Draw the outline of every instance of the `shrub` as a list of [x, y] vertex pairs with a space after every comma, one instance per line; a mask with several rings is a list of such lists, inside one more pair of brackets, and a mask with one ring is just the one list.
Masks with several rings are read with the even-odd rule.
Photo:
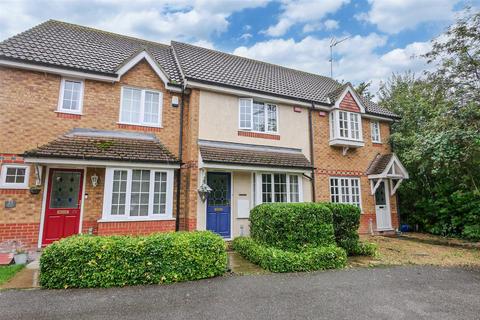
[[40, 283], [44, 288], [91, 287], [104, 287], [166, 283], [181, 281], [194, 280], [221, 275], [226, 271], [227, 259], [224, 240], [219, 236], [207, 231], [201, 232], [160, 233], [142, 237], [116, 236], [103, 237], [82, 235], [67, 238], [52, 244], [45, 249], [40, 260]]
[[310, 271], [325, 269], [344, 268], [347, 258], [345, 250], [334, 245], [318, 247], [311, 247], [299, 252], [289, 251], [276, 248], [259, 243], [252, 238], [244, 237], [240, 237], [233, 240], [233, 248], [248, 260], [272, 272], [287, 272]]
[[337, 245], [345, 249], [349, 255], [356, 255], [364, 251], [359, 239], [358, 230], [360, 223], [361, 210], [356, 206], [347, 204], [335, 203], [324, 203], [332, 211], [334, 232]]
[[291, 251], [299, 251], [305, 248], [331, 245], [335, 243], [334, 232], [332, 222], [332, 213], [327, 206], [321, 203], [272, 203], [268, 204], [262, 204], [252, 209], [250, 216], [250, 230], [252, 238], [259, 242], [268, 246]]

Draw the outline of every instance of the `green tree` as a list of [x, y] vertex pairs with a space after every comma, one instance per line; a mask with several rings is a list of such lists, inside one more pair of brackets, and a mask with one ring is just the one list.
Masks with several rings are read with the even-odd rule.
[[466, 15], [449, 28], [445, 34], [434, 41], [431, 52], [425, 55], [430, 64], [435, 64], [435, 68], [420, 79], [409, 73], [392, 76], [379, 91], [380, 104], [401, 116], [401, 120], [393, 124], [391, 139], [392, 147], [406, 167], [410, 174], [410, 180], [406, 181], [399, 190], [402, 216], [408, 222], [418, 225], [425, 230], [440, 234], [454, 234], [480, 240], [480, 194], [479, 190], [480, 174], [480, 80], [479, 76], [480, 54], [480, 13], [472, 13], [467, 10]]
[[355, 86], [355, 91], [360, 95], [364, 97], [368, 100], [372, 100], [374, 97], [374, 95], [368, 90], [370, 90], [371, 82], [361, 82], [356, 88]]

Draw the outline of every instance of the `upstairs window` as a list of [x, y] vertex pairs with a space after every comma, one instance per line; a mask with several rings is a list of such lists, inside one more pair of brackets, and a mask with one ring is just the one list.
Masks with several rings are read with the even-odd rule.
[[61, 82], [60, 94], [59, 99], [58, 107], [58, 111], [68, 113], [72, 113], [79, 114], [82, 112], [83, 102], [83, 90], [84, 82], [81, 80], [67, 79], [63, 78]]
[[333, 110], [330, 114], [330, 131], [331, 139], [341, 139], [359, 141], [363, 140], [362, 134], [361, 119], [360, 114], [356, 113], [339, 110]]
[[121, 123], [137, 125], [161, 127], [162, 100], [162, 93], [156, 91], [127, 87], [123, 87], [122, 90], [120, 114], [120, 121]]
[[239, 99], [239, 128], [243, 130], [249, 130], [257, 132], [278, 133], [278, 109], [276, 105], [272, 104], [254, 101], [253, 99], [243, 99]]
[[29, 172], [29, 166], [23, 165], [12, 165], [6, 164], [1, 167], [0, 178], [0, 187], [10, 189], [24, 189], [28, 188]]
[[377, 121], [371, 121], [371, 138], [372, 142], [379, 143], [381, 143], [380, 130], [380, 123]]

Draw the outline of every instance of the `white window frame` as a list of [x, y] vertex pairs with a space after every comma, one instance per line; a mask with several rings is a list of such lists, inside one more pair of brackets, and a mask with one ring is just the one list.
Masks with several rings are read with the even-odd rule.
[[303, 195], [303, 179], [301, 174], [288, 172], [256, 172], [254, 177], [255, 177], [254, 187], [255, 189], [255, 205], [261, 204], [263, 203], [262, 194], [263, 196], [262, 189], [262, 175], [266, 174], [271, 176], [271, 184], [272, 188], [271, 190], [272, 202], [270, 203], [275, 203], [274, 179], [273, 174], [286, 174], [286, 186], [287, 202], [284, 203], [291, 203], [290, 176], [298, 176], [298, 193], [299, 199], [298, 203], [304, 202]]
[[[16, 164], [4, 164], [1, 166], [0, 179], [0, 188], [5, 189], [28, 189], [29, 184], [30, 170], [30, 166], [26, 165]], [[9, 168], [16, 168], [25, 169], [25, 178], [23, 183], [8, 183], [6, 182], [7, 170]]]
[[[105, 174], [104, 198], [102, 218], [101, 221], [141, 221], [164, 220], [173, 220], [173, 190], [174, 170], [170, 169], [154, 168], [136, 168], [114, 167], [107, 167]], [[133, 170], [150, 170], [150, 176], [148, 216], [130, 216], [130, 202], [131, 194], [132, 174]], [[127, 171], [127, 180], [125, 206], [125, 215], [113, 215], [110, 213], [112, 202], [113, 176], [115, 170]], [[156, 172], [165, 172], [167, 175], [166, 205], [165, 214], [153, 214], [154, 196], [154, 178]]]
[[377, 143], [381, 143], [380, 122], [376, 120], [371, 120], [371, 138], [372, 142]]
[[[356, 177], [347, 177], [337, 176], [329, 177], [329, 184], [330, 202], [337, 203], [343, 203], [356, 205], [356, 203], [352, 202], [352, 197], [354, 188], [352, 184], [353, 180], [357, 181], [358, 185], [358, 193], [359, 201], [358, 205], [360, 209], [363, 213], [362, 206], [362, 199], [361, 182], [360, 178]], [[338, 196], [339, 201], [337, 202], [332, 201], [332, 197], [335, 194], [332, 194], [332, 180], [337, 180], [337, 186], [338, 192], [335, 196]], [[343, 194], [341, 184], [341, 180], [348, 181], [348, 195]], [[342, 197], [348, 197], [348, 201], [342, 201]]]
[[[84, 84], [84, 80], [82, 79], [68, 78], [62, 78], [60, 88], [59, 99], [57, 108], [57, 112], [75, 114], [80, 114], [80, 116], [83, 112], [83, 108]], [[64, 96], [65, 84], [66, 81], [79, 82], [81, 86], [80, 85], [79, 104], [79, 108], [78, 110], [66, 109], [63, 108], [63, 100]]]
[[[140, 88], [132, 86], [121, 86], [121, 92], [119, 114], [119, 122], [117, 123], [123, 124], [140, 126], [151, 127], [155, 127], [162, 128], [163, 99], [163, 93], [157, 90], [145, 88]], [[122, 120], [124, 89], [130, 89], [137, 90], [141, 91], [141, 96], [140, 105], [141, 107], [140, 112], [140, 116], [141, 122], [128, 122]], [[145, 105], [145, 92], [150, 92], [159, 94], [159, 101], [158, 120], [158, 124], [150, 123], [144, 121]]]
[[[330, 111], [329, 123], [330, 127], [330, 140], [338, 139], [342, 140], [346, 140], [359, 142], [363, 142], [362, 123], [362, 119], [360, 113], [353, 112], [337, 109]], [[347, 131], [347, 137], [342, 137], [340, 133], [340, 112], [344, 113], [347, 117], [347, 128], [345, 128]], [[354, 130], [351, 129], [355, 123], [354, 118], [355, 116], [358, 121], [358, 139], [354, 135]]]
[[[279, 106], [276, 104], [265, 102], [259, 101], [255, 101], [251, 98], [239, 98], [238, 115], [238, 125], [240, 130], [244, 130], [259, 133], [278, 134], [279, 130]], [[264, 105], [264, 119], [265, 131], [253, 130], [253, 107], [255, 102], [260, 103]], [[249, 103], [250, 107], [250, 124], [245, 126], [244, 124], [242, 127], [241, 118], [241, 114], [242, 102]], [[268, 108], [269, 104], [271, 106], [275, 106], [276, 116], [275, 114], [276, 124], [276, 131], [268, 130]]]

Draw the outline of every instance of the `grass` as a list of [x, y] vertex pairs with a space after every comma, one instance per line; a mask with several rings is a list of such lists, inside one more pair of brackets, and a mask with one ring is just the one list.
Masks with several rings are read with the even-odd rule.
[[22, 269], [23, 269], [24, 265], [11, 265], [9, 266], [1, 266], [0, 269], [0, 285], [1, 285], [5, 283], [9, 280], [18, 272]]
[[[454, 267], [455, 266], [480, 268], [480, 249], [470, 248], [465, 248], [443, 244], [438, 244], [426, 243], [421, 237], [402, 238], [376, 236], [374, 237], [362, 237], [363, 240], [378, 244], [378, 255], [375, 257], [353, 257], [349, 258], [349, 266], [354, 267], [358, 266], [363, 267], [372, 267], [390, 265], [430, 265]], [[428, 236], [429, 240], [436, 240], [441, 241], [441, 237], [435, 238], [436, 236]]]

